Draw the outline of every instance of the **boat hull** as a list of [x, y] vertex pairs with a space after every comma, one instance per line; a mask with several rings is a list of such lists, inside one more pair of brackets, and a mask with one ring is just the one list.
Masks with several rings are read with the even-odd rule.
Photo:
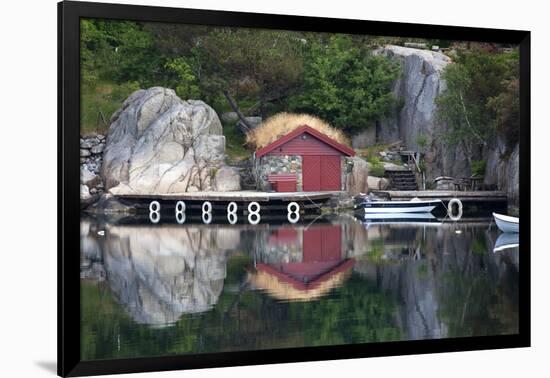
[[430, 213], [442, 202], [438, 200], [439, 201], [386, 201], [366, 202], [360, 205], [362, 206], [366, 214], [385, 213], [399, 213], [403, 214], [408, 213]]
[[431, 213], [436, 206], [414, 206], [416, 207], [411, 207], [389, 208], [380, 208], [376, 207], [364, 208], [366, 214], [385, 213], [397, 213], [395, 214], [402, 213]]
[[493, 213], [494, 218], [498, 228], [503, 232], [508, 233], [519, 233], [519, 219], [517, 218], [499, 214]]

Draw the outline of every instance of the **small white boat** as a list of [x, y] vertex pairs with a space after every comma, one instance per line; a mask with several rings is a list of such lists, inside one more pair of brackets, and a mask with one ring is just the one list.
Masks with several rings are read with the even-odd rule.
[[503, 232], [508, 233], [519, 233], [519, 218], [505, 215], [502, 214], [492, 213], [498, 228]]
[[409, 201], [366, 201], [361, 203], [358, 207], [363, 207], [365, 214], [382, 213], [397, 213], [401, 214], [406, 213], [430, 213], [443, 202], [440, 200], [425, 200], [413, 199]]
[[507, 249], [511, 249], [519, 247], [519, 233], [505, 232], [507, 233], [501, 233], [497, 239], [493, 248], [493, 252], [499, 252]]

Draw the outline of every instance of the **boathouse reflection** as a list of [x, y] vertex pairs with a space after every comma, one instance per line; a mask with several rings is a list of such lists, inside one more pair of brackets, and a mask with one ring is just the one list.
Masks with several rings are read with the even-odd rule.
[[342, 225], [319, 224], [306, 227], [295, 227], [285, 226], [274, 230], [267, 234], [267, 240], [262, 240], [257, 244], [255, 252], [257, 260], [255, 268], [249, 272], [249, 279], [255, 288], [263, 290], [275, 298], [281, 300], [304, 301], [317, 299], [325, 295], [332, 289], [341, 285], [351, 274], [355, 260], [346, 257], [342, 250]]

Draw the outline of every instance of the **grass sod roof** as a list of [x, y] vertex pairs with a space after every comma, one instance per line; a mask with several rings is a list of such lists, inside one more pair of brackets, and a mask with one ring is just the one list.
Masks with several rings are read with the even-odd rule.
[[274, 142], [283, 136], [304, 125], [307, 125], [316, 130], [326, 135], [337, 142], [350, 147], [350, 142], [343, 132], [333, 127], [329, 124], [317, 117], [306, 114], [296, 114], [283, 112], [270, 117], [253, 130], [247, 134], [246, 139], [248, 145], [256, 149], [262, 148]]

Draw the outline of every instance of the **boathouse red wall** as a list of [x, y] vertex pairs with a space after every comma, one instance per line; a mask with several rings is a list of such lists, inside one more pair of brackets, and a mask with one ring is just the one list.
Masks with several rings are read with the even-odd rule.
[[345, 156], [354, 156], [354, 151], [350, 148], [341, 144], [322, 133], [306, 125], [305, 124], [267, 146], [256, 151], [256, 159], [266, 155], [283, 156], [301, 156], [302, 160], [302, 175], [301, 179], [303, 191], [337, 191], [342, 189], [342, 158]]

